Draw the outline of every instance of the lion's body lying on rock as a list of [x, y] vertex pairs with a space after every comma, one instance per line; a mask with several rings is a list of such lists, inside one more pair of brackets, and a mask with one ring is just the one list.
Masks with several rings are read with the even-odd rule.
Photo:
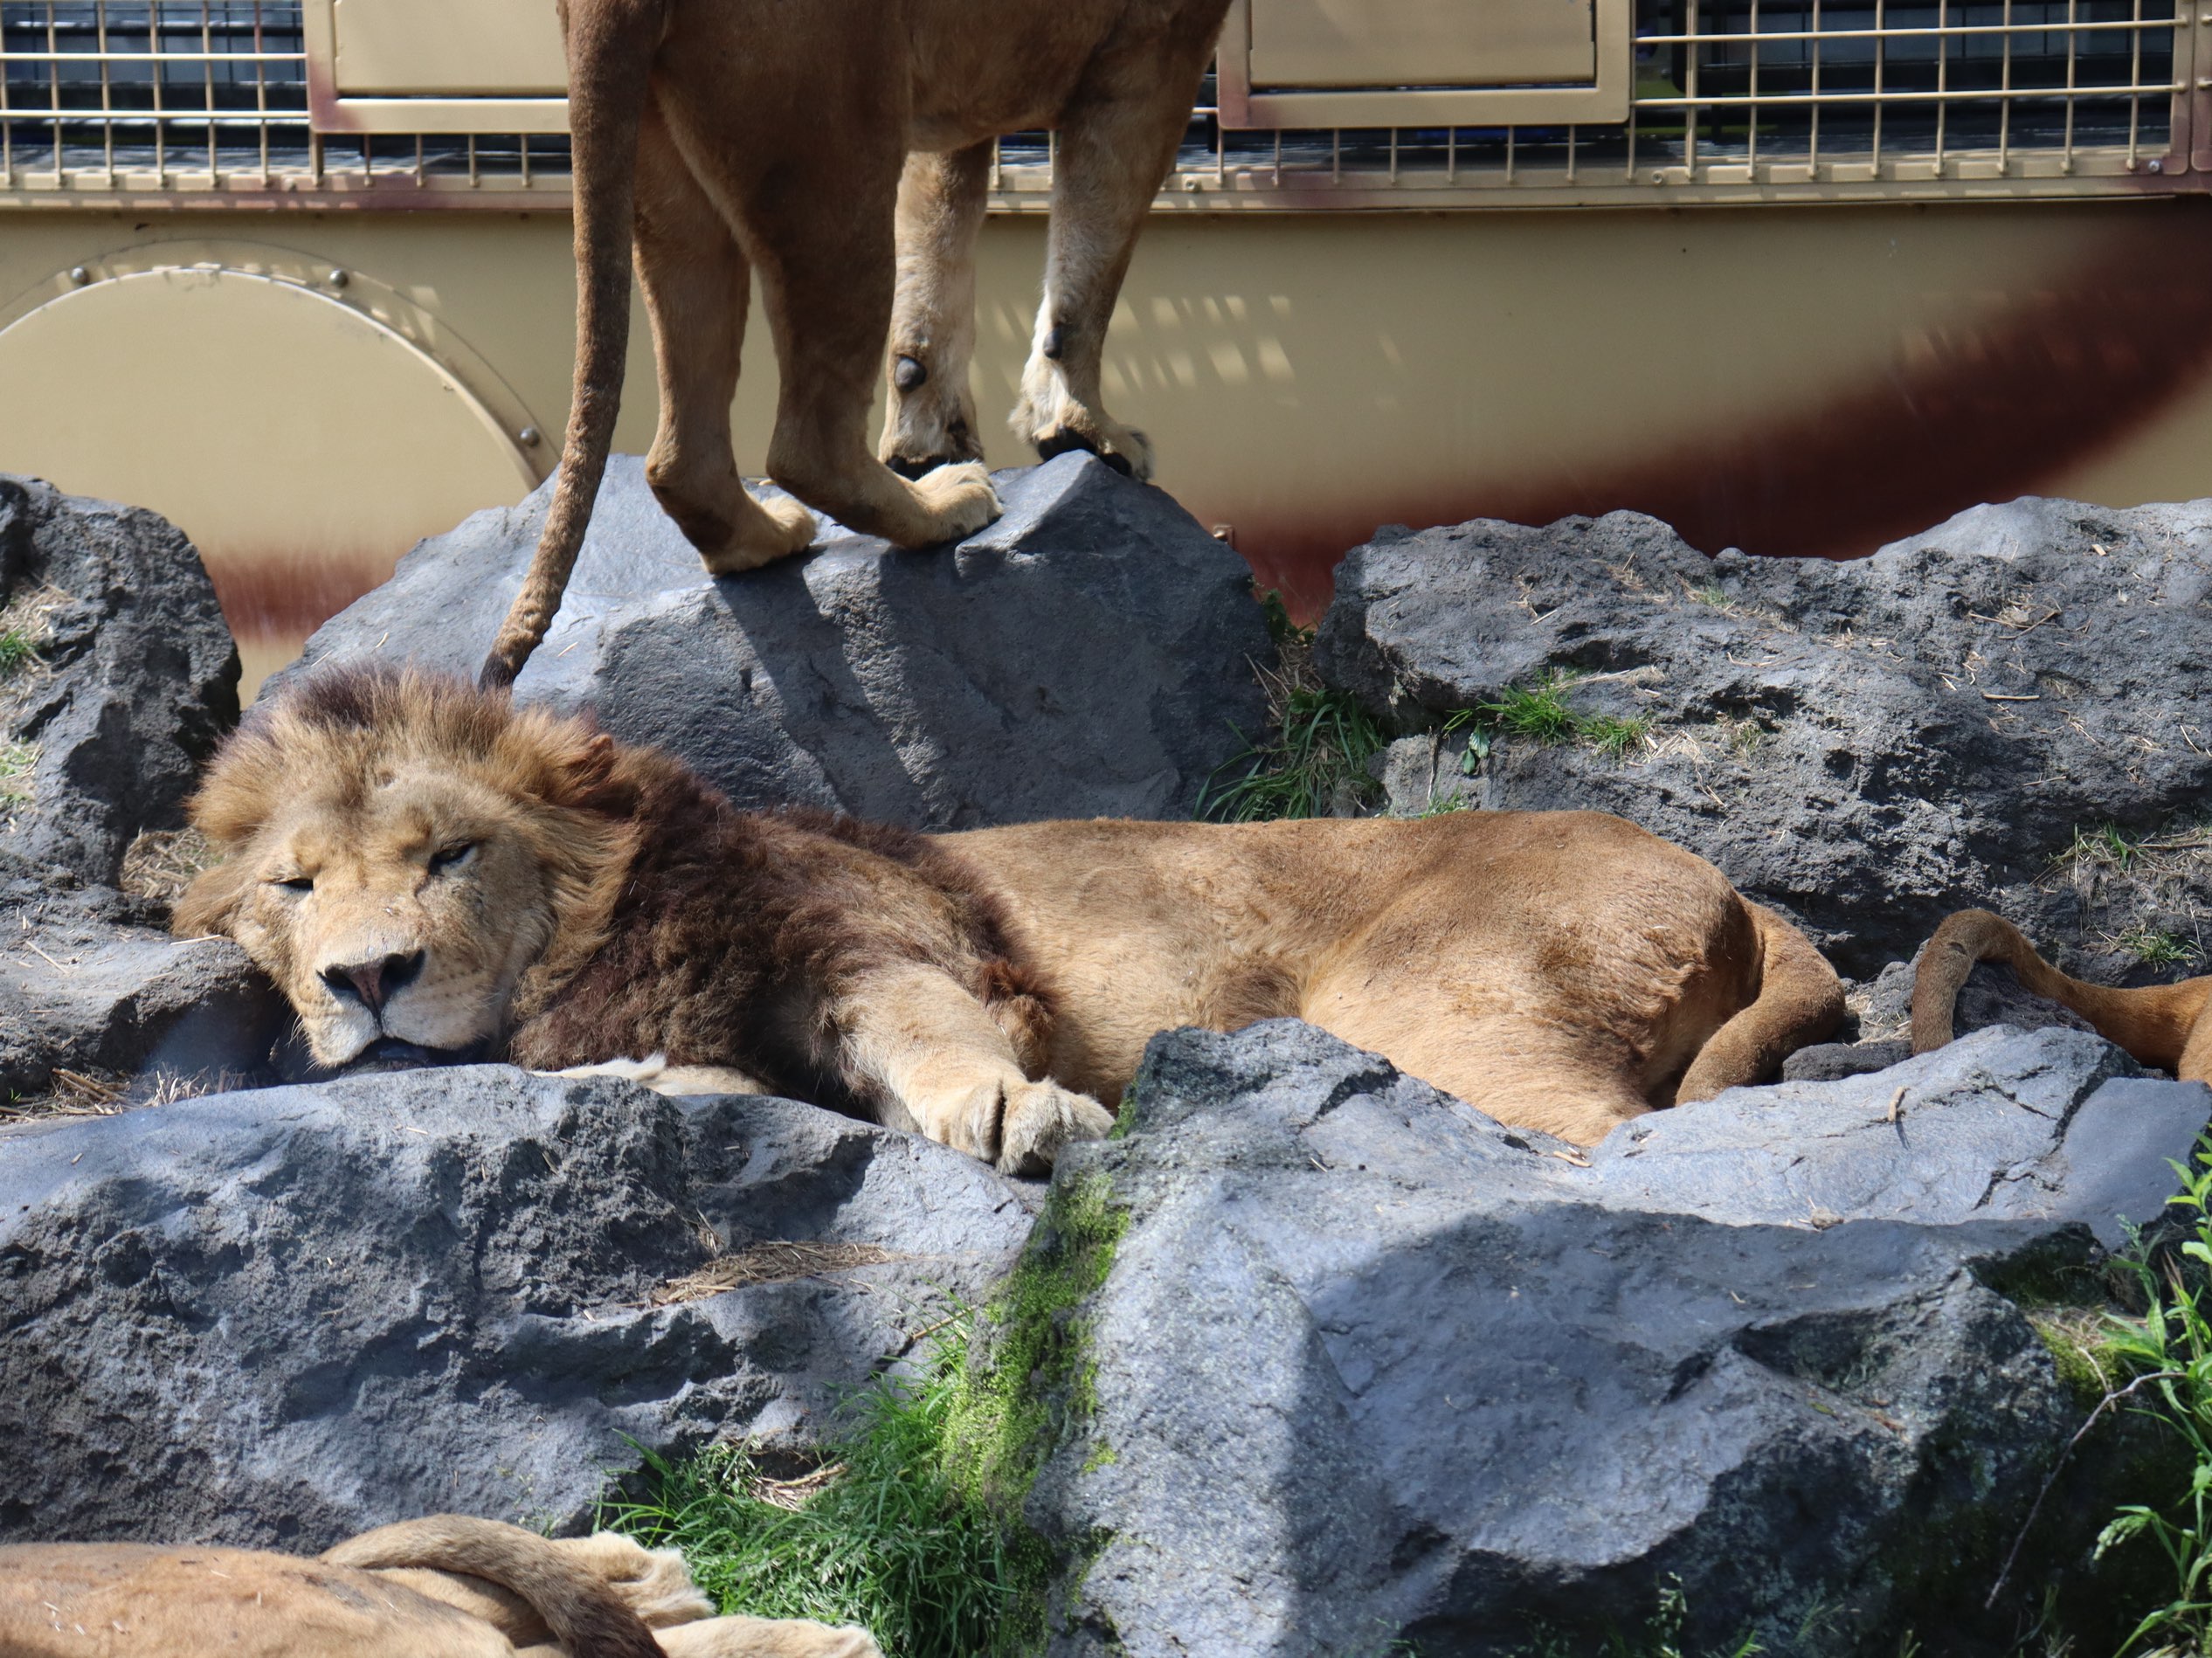
[[1040, 823], [930, 837], [809, 813], [743, 814], [674, 759], [445, 679], [367, 672], [315, 679], [251, 718], [218, 756], [194, 805], [197, 825], [228, 857], [197, 880], [177, 909], [180, 931], [227, 931], [270, 971], [297, 1008], [318, 1060], [343, 1067], [396, 1042], [445, 1058], [497, 1056], [550, 1070], [660, 1056], [675, 1067], [715, 1067], [704, 1085], [781, 1091], [921, 1131], [1013, 1171], [1045, 1167], [1064, 1141], [1101, 1135], [1151, 1034], [1183, 1024], [1229, 1031], [1265, 1017], [1302, 1016], [1505, 1120], [1588, 1143], [1642, 1110], [1763, 1079], [1789, 1051], [1832, 1030], [1842, 1009], [1836, 976], [1789, 923], [1745, 902], [1709, 864], [1619, 819], [1594, 813], [1458, 813], [1417, 822], [1320, 820], [1233, 826], [1113, 821]]
[[341, 1544], [316, 1558], [224, 1547], [71, 1544], [0, 1546], [0, 1653], [10, 1658], [882, 1658], [864, 1631], [792, 1620], [715, 1617], [674, 1551], [649, 1551], [617, 1533], [557, 1543], [501, 1523], [446, 1516], [384, 1527]]

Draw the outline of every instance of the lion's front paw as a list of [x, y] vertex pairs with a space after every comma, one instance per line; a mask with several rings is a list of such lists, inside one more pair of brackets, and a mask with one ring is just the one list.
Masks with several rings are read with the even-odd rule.
[[934, 517], [937, 526], [936, 540], [957, 540], [972, 534], [998, 519], [1003, 508], [985, 466], [980, 462], [971, 461], [937, 467], [911, 486], [925, 509]]
[[1008, 1088], [1001, 1122], [997, 1169], [1008, 1175], [1042, 1175], [1049, 1172], [1061, 1146], [1070, 1142], [1103, 1138], [1113, 1126], [1114, 1116], [1094, 1099], [1066, 1089], [1048, 1081]]

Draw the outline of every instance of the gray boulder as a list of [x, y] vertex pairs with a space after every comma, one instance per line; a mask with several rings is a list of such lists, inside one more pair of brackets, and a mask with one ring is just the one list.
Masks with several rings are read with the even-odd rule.
[[150, 512], [66, 496], [42, 481], [0, 475], [0, 629], [20, 633], [38, 648], [27, 660], [0, 655], [0, 877], [17, 873], [113, 885], [129, 843], [143, 830], [176, 827], [198, 766], [238, 717], [238, 660], [218, 604], [195, 549], [176, 528]]
[[[996, 474], [1006, 515], [955, 547], [905, 554], [826, 523], [821, 551], [731, 579], [713, 580], [651, 494], [637, 457], [614, 458], [559, 618], [517, 682], [517, 695], [565, 708], [589, 702], [615, 736], [673, 750], [747, 809], [806, 804], [915, 827], [957, 828], [1050, 817], [1187, 817], [1202, 783], [1266, 718], [1250, 664], [1270, 648], [1245, 565], [1162, 492], [1130, 481], [1085, 454], [1068, 454], [1038, 467]], [[377, 656], [474, 674], [529, 563], [550, 495], [550, 481], [516, 509], [482, 513], [411, 552], [391, 581], [324, 625], [294, 669]]]
[[50, 892], [27, 879], [0, 882], [0, 1099], [47, 1095], [58, 1067], [100, 1079], [136, 1079], [135, 1095], [273, 1082], [288, 1066], [274, 1056], [293, 1020], [281, 998], [237, 944], [224, 939], [179, 940], [157, 929], [158, 912], [111, 890], [90, 887]]
[[1462, 756], [1485, 715], [1393, 756], [1397, 809], [1425, 810], [1435, 792], [1486, 807], [1602, 809], [1629, 818], [1713, 860], [1746, 893], [1803, 922], [1845, 972], [1863, 977], [1911, 956], [1945, 912], [1970, 904], [2001, 909], [2072, 971], [2105, 978], [2166, 977], [2202, 957], [2195, 918], [2212, 897], [2196, 823], [2212, 779], [2212, 706], [2205, 640], [2212, 614], [2212, 502], [2117, 510], [2050, 500], [1981, 508], [1855, 563], [1702, 556], [1657, 521], [1623, 512], [1533, 529], [1485, 521], [1374, 542], [1348, 555], [1317, 646], [1320, 672], [1409, 729], [1434, 729], [1564, 671], [1586, 676], [1561, 694], [1573, 715], [1615, 722], [1609, 743], [1500, 734], [1476, 763]]
[[[2071, 1032], [1985, 1032], [1877, 1077], [1731, 1093], [1629, 1123], [1590, 1154], [1499, 1124], [1309, 1027], [1284, 1020], [1227, 1037], [1186, 1031], [1157, 1039], [1134, 1090], [1127, 1137], [1063, 1154], [1054, 1195], [1084, 1191], [1127, 1219], [1100, 1288], [1062, 1316], [1082, 1343], [1025, 1511], [1063, 1558], [1054, 1654], [1324, 1655], [1413, 1649], [1440, 1655], [1600, 1650], [1607, 1633], [1640, 1634], [1675, 1578], [1687, 1602], [1686, 1651], [1754, 1634], [1794, 1658], [1893, 1655], [1908, 1629], [1950, 1655], [2006, 1649], [2016, 1613], [2112, 1512], [2112, 1491], [2061, 1485], [1993, 1622], [1979, 1607], [2082, 1412], [2012, 1294], [2080, 1283], [2122, 1221], [2152, 1220], [2212, 1107], [2202, 1086], [2146, 1081], [2101, 1040]], [[2068, 1469], [2093, 1484], [2101, 1442], [2092, 1438]], [[1067, 1247], [1046, 1228], [1032, 1250]]]
[[735, 1097], [674, 1102], [618, 1081], [547, 1079], [487, 1066], [211, 1097], [109, 1117], [0, 1133], [0, 1538], [187, 1538], [315, 1550], [363, 1526], [451, 1509], [571, 1530], [585, 1522], [610, 1471], [637, 1466], [638, 1447], [677, 1454], [728, 1432], [804, 1445], [831, 1420], [842, 1392], [906, 1356], [954, 1297], [978, 1295], [1029, 1229], [1023, 1191], [961, 1153], [786, 1101]]

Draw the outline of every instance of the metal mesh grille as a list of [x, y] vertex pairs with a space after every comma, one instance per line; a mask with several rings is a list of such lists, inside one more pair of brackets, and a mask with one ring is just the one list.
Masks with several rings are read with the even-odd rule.
[[[1595, 199], [1656, 183], [1777, 187], [2110, 176], [2150, 166], [2168, 149], [2175, 92], [2175, 0], [1943, 0], [1910, 5], [1886, 0], [1639, 0], [1631, 119], [1620, 126], [1226, 131], [1215, 119], [1210, 78], [1195, 112], [1168, 199], [1202, 207], [1232, 191], [1250, 204], [1365, 204], [1441, 191], [1471, 200], [1551, 190]], [[561, 136], [315, 135], [308, 125], [305, 48], [298, 0], [0, 0], [0, 189], [329, 190], [461, 186], [491, 193], [566, 187], [566, 140]], [[999, 206], [1040, 205], [1050, 187], [1051, 140], [1040, 133], [1003, 141], [995, 183]]]

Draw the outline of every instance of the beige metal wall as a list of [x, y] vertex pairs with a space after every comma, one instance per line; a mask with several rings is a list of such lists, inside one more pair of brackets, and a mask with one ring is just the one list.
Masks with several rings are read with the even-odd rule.
[[[1156, 217], [1141, 245], [1109, 346], [1109, 397], [1158, 445], [1162, 483], [1310, 611], [1326, 600], [1328, 562], [1377, 524], [1639, 507], [1668, 515], [1703, 546], [1836, 555], [1863, 551], [1976, 501], [2041, 489], [2119, 504], [2212, 494], [2212, 201], [2148, 201], [1405, 215]], [[111, 212], [77, 209], [0, 213], [0, 466], [165, 511], [202, 545], [257, 669], [282, 660], [317, 616], [380, 577], [404, 548], [475, 508], [513, 503], [552, 460], [567, 402], [573, 278], [565, 213]], [[1044, 229], [1035, 218], [1002, 218], [984, 233], [977, 383], [995, 465], [1024, 459], [1000, 431], [1026, 348]], [[740, 466], [759, 466], [773, 400], [773, 359], [757, 317], [736, 414]], [[619, 444], [641, 450], [652, 432], [653, 382], [640, 317]]]

